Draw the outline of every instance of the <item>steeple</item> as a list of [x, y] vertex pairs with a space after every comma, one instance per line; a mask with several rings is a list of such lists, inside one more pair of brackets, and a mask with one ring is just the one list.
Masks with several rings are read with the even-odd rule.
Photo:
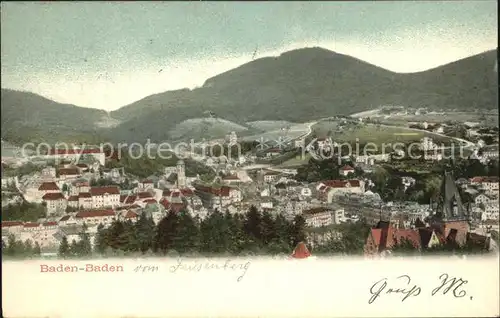
[[435, 217], [439, 218], [443, 220], [465, 220], [468, 216], [455, 183], [454, 177], [452, 172], [445, 172], [441, 185], [440, 193], [437, 202], [437, 207]]

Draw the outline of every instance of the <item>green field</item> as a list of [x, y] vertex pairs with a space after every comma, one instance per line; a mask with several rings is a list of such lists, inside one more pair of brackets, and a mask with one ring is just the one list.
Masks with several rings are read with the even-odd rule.
[[290, 168], [307, 164], [311, 156], [308, 152], [304, 156], [300, 155], [299, 155], [294, 158], [288, 160], [277, 167], [279, 168]]
[[437, 143], [442, 143], [446, 144], [450, 142], [451, 138], [441, 137], [431, 133], [417, 131], [400, 127], [394, 127], [371, 125], [365, 124], [344, 126], [342, 130], [339, 131], [337, 122], [327, 122], [325, 121], [313, 126], [313, 130], [316, 134], [316, 136], [325, 137], [329, 135], [335, 142], [368, 143], [368, 142], [378, 144], [387, 143], [385, 144], [400, 142], [418, 142], [424, 137], [430, 137]]

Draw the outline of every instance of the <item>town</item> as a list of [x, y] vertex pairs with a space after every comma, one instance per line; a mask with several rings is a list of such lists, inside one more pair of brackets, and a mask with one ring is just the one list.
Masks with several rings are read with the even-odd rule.
[[[469, 124], [462, 135], [456, 137], [469, 152], [466, 158], [446, 158], [447, 147], [439, 147], [430, 136], [422, 138], [417, 145], [422, 158], [406, 158], [401, 151], [343, 154], [329, 133], [313, 130], [296, 138], [291, 138], [286, 145], [269, 143], [264, 146], [242, 141], [234, 131], [227, 136], [219, 153], [200, 156], [198, 149], [182, 160], [177, 153], [167, 166], [153, 167], [149, 176], [137, 177], [123, 158], [119, 158], [98, 147], [73, 145], [72, 149], [52, 149], [44, 154], [30, 157], [2, 156], [2, 242], [4, 255], [12, 257], [62, 257], [180, 253], [233, 254], [252, 253], [256, 255], [283, 254], [305, 257], [312, 253], [324, 255], [390, 255], [398, 252], [453, 251], [486, 253], [497, 249], [499, 210], [498, 183], [498, 131], [491, 134], [488, 129]], [[443, 127], [423, 122], [412, 126], [419, 131], [441, 129], [436, 133], [443, 134]], [[240, 142], [246, 145], [244, 153], [226, 156], [223, 149], [229, 150]], [[369, 120], [337, 118], [344, 125], [369, 125]], [[287, 166], [282, 162], [306, 155], [303, 164]], [[478, 131], [487, 133], [488, 145], [478, 136]], [[145, 162], [137, 169], [145, 171], [150, 162]], [[318, 158], [317, 153], [329, 155], [324, 158]]]

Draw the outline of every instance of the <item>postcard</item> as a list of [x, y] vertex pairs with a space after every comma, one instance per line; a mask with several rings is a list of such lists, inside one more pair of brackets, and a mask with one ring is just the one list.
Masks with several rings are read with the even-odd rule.
[[108, 2], [14, 2], [1, 4], [2, 317], [44, 317], [288, 317], [499, 317], [499, 155], [497, 1], [209, 2]]

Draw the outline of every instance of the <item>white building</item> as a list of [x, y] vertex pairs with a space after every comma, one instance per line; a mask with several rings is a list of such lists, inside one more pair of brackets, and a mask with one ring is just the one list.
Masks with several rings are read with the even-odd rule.
[[93, 226], [97, 226], [102, 223], [105, 227], [111, 224], [115, 218], [116, 214], [114, 210], [110, 209], [106, 209], [104, 210], [92, 210], [80, 211], [75, 215], [75, 219], [81, 224], [85, 223], [89, 227]]
[[302, 213], [305, 219], [307, 226], [312, 227], [319, 227], [333, 225], [334, 221], [331, 210], [323, 207], [316, 207], [318, 208], [313, 208], [305, 210]]
[[91, 187], [90, 192], [92, 199], [92, 208], [98, 208], [109, 207], [113, 208], [120, 205], [120, 189], [116, 186], [110, 186], [106, 187]]

